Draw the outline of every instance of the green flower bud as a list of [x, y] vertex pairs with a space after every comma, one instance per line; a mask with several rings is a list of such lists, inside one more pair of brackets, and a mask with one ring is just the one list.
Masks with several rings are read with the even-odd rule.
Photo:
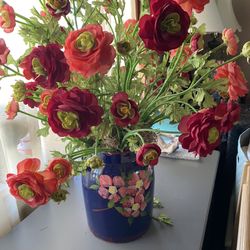
[[122, 55], [127, 55], [131, 50], [131, 46], [130, 42], [126, 41], [121, 41], [119, 42], [118, 42], [116, 46], [117, 46], [117, 51]]
[[26, 90], [25, 83], [22, 81], [17, 81], [13, 86], [12, 84], [13, 92], [13, 97], [16, 102], [20, 102], [24, 100], [25, 98]]
[[69, 192], [67, 190], [59, 189], [57, 191], [52, 194], [51, 198], [56, 202], [58, 202], [65, 201], [66, 199], [67, 194], [69, 194]]
[[247, 58], [249, 59], [250, 57], [250, 41], [249, 41], [245, 43], [242, 49], [242, 55]]
[[87, 159], [86, 164], [85, 162], [86, 166], [87, 166], [93, 169], [102, 167], [104, 164], [102, 160], [97, 156], [96, 155], [94, 156], [90, 157], [92, 158]]

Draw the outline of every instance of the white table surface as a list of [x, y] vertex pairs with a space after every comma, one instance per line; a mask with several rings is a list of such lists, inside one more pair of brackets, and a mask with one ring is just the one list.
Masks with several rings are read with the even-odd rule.
[[160, 210], [155, 210], [155, 214], [164, 212], [171, 217], [174, 223], [173, 227], [162, 225], [154, 221], [149, 230], [143, 237], [133, 242], [120, 244], [105, 242], [94, 237], [88, 228], [83, 202], [80, 177], [74, 178], [71, 185], [70, 194], [67, 200], [59, 205], [53, 202], [38, 208], [29, 216], [13, 229], [10, 233], [0, 240], [0, 250], [151, 250], [155, 249], [160, 250], [197, 250], [201, 249], [215, 180], [219, 156], [219, 152], [214, 152], [212, 155], [198, 161], [176, 160], [161, 158], [159, 164], [155, 167], [156, 177], [156, 181], [155, 196], [160, 197], [161, 201], [165, 207]]

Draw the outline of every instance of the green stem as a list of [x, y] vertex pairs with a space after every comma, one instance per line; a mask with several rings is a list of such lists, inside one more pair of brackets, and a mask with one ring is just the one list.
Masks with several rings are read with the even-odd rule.
[[77, 9], [75, 14], [77, 15], [79, 12], [83, 4], [84, 0], [82, 0], [80, 4]]
[[20, 18], [20, 19], [24, 20], [29, 23], [33, 26], [34, 25], [32, 21], [31, 20], [27, 18], [22, 15], [19, 14], [15, 12], [15, 16]]
[[82, 28], [86, 25], [93, 14], [96, 10], [96, 7], [95, 7], [85, 21], [82, 26]]
[[73, 0], [73, 7], [74, 11], [73, 15], [74, 13], [74, 18], [76, 29], [78, 30], [77, 16], [76, 10], [77, 11], [76, 7], [75, 0]]
[[42, 121], [47, 122], [47, 120], [40, 117], [38, 117], [36, 116], [21, 110], [20, 110], [17, 112], [24, 114], [33, 118], [35, 118]]
[[63, 16], [65, 20], [71, 29], [74, 30], [74, 28], [70, 22], [67, 18], [66, 16]]
[[6, 65], [1, 65], [10, 71], [14, 73], [16, 74], [14, 75], [18, 75], [23, 77], [23, 75], [13, 69]]

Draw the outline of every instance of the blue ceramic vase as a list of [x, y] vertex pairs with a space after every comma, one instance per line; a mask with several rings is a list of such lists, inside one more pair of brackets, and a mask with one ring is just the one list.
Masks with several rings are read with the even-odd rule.
[[129, 152], [127, 153], [104, 153], [100, 155], [104, 163], [104, 167], [97, 169], [89, 169], [86, 174], [82, 179], [82, 185], [88, 223], [90, 229], [96, 237], [100, 238], [106, 241], [118, 243], [132, 241], [140, 237], [147, 231], [150, 226], [153, 206], [154, 180], [154, 173], [152, 168], [138, 166], [135, 161], [135, 155]]

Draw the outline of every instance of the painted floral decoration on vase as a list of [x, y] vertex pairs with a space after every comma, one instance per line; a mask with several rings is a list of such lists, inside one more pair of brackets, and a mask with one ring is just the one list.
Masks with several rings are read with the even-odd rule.
[[[151, 128], [156, 124], [167, 119], [174, 123], [179, 123], [178, 129], [179, 140], [183, 148], [202, 157], [209, 155], [219, 146], [223, 134], [227, 133], [239, 119], [240, 111], [238, 100], [248, 94], [248, 85], [243, 73], [236, 61], [245, 57], [249, 62], [250, 54], [250, 42], [246, 42], [239, 52], [238, 38], [229, 26], [222, 32], [222, 43], [215, 48], [206, 52], [203, 37], [206, 32], [204, 24], [198, 27], [193, 13], [201, 13], [210, 0], [141, 0], [142, 11], [139, 20], [132, 19], [124, 20], [125, 0], [98, 0], [93, 2], [74, 0], [39, 0], [40, 7], [31, 9], [31, 17], [25, 17], [4, 1], [0, 1], [0, 27], [4, 32], [9, 33], [17, 30], [27, 45], [27, 49], [20, 58], [15, 58], [5, 41], [0, 37], [0, 79], [8, 79], [13, 89], [12, 97], [6, 108], [7, 119], [12, 120], [18, 115], [26, 115], [41, 121], [43, 127], [37, 131], [39, 136], [45, 136], [52, 132], [60, 136], [66, 144], [64, 153], [54, 151], [52, 161], [40, 168], [40, 161], [36, 158], [30, 158], [17, 164], [17, 173], [7, 174], [7, 181], [11, 194], [32, 207], [36, 207], [48, 203], [51, 199], [57, 202], [65, 200], [68, 194], [67, 188], [71, 177], [75, 175], [83, 175], [83, 188], [88, 189], [88, 202], [94, 199], [106, 208], [92, 208], [105, 210], [104, 216], [119, 216], [127, 222], [133, 221], [131, 231], [147, 211], [147, 219], [141, 220], [141, 225], [147, 227], [152, 209], [154, 177], [153, 173], [162, 151], [157, 144], [157, 137], [162, 131]], [[226, 50], [229, 59], [225, 61], [215, 61], [211, 56], [219, 50]], [[133, 154], [127, 163], [123, 164], [123, 154]]]

